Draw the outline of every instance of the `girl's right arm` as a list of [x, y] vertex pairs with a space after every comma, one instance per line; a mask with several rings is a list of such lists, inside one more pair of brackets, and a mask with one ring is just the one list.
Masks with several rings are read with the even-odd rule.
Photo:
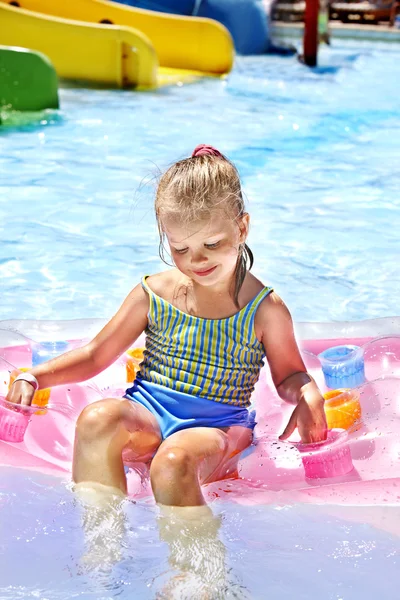
[[[35, 367], [29, 371], [38, 380], [39, 388], [45, 388], [84, 381], [93, 377], [105, 369], [118, 359], [134, 342], [146, 328], [149, 305], [148, 296], [139, 283], [131, 292], [115, 315], [91, 342], [81, 348], [76, 349]], [[31, 405], [34, 393], [34, 387], [29, 383], [19, 379], [11, 387], [7, 397], [8, 401], [25, 405]]]

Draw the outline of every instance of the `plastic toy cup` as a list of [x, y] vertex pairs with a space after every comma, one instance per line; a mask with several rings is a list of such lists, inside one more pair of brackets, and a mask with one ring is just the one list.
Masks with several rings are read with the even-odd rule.
[[358, 386], [365, 382], [364, 360], [363, 355], [363, 348], [353, 345], [343, 345], [329, 348], [318, 355], [321, 365], [327, 387], [332, 389], [343, 388], [353, 388]]
[[311, 479], [329, 478], [342, 476], [350, 472], [353, 468], [351, 454], [347, 439], [347, 432], [341, 429], [328, 430], [328, 436], [326, 441], [322, 442], [306, 444], [300, 443], [293, 443], [300, 453], [305, 472], [306, 478]]
[[143, 361], [144, 355], [144, 348], [132, 348], [127, 351], [128, 358], [126, 364], [126, 380], [129, 384], [135, 380], [137, 372], [139, 371], [141, 362]]
[[[66, 341], [46, 341], [38, 343], [32, 343], [32, 368], [60, 355], [68, 350], [70, 344]], [[34, 396], [33, 401], [37, 406], [43, 407], [47, 406], [50, 398], [51, 392], [50, 388], [45, 388], [37, 391]], [[16, 375], [11, 374], [10, 383], [10, 387], [16, 376]], [[43, 411], [39, 411], [35, 414], [45, 414]], [[27, 371], [27, 368], [21, 368], [20, 371]]]
[[9, 442], [19, 443], [23, 441], [30, 419], [31, 410], [27, 410], [19, 405], [14, 405], [8, 402], [4, 399], [0, 397], [0, 439]]
[[356, 422], [360, 420], [362, 413], [360, 401], [360, 396], [358, 390], [341, 389], [326, 392], [324, 395], [325, 401], [325, 412], [329, 429], [349, 429]]
[[[50, 397], [51, 392], [50, 388], [44, 388], [36, 391], [34, 395], [33, 400], [34, 404], [40, 407], [44, 407], [48, 404]], [[31, 369], [23, 367], [23, 368], [17, 369], [11, 372], [10, 377], [9, 390], [15, 379], [20, 373], [25, 371], [29, 371]]]

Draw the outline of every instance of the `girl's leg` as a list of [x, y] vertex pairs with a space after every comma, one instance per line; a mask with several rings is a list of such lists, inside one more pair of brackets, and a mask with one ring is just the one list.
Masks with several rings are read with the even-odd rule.
[[144, 407], [132, 401], [125, 399], [110, 398], [89, 404], [83, 411], [77, 420], [73, 464], [73, 481], [78, 484], [88, 482], [115, 489], [126, 495], [127, 487], [122, 455], [129, 455], [129, 461], [148, 462], [161, 443], [162, 439], [158, 424], [154, 416]]
[[222, 429], [203, 427], [192, 428], [179, 431], [169, 437], [162, 443], [153, 459], [150, 470], [151, 482], [156, 501], [160, 504], [174, 506], [197, 506], [204, 505], [205, 501], [201, 491], [201, 484], [224, 478], [235, 469], [239, 453], [249, 446], [252, 440], [252, 431], [240, 425]]
[[157, 520], [161, 540], [167, 543], [169, 550], [169, 562], [172, 569], [171, 577], [163, 587], [160, 598], [189, 598], [204, 599], [225, 599], [227, 595], [228, 574], [226, 564], [226, 549], [219, 535], [221, 520], [219, 516], [214, 516], [209, 506], [199, 506], [181, 507], [160, 505], [160, 514]]

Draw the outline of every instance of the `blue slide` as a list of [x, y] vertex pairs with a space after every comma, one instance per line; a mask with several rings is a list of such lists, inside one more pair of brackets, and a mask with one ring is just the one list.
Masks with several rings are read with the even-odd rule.
[[121, 3], [140, 8], [156, 11], [181, 15], [207, 17], [221, 22], [230, 32], [234, 41], [236, 50], [239, 54], [246, 55], [263, 54], [271, 50], [269, 31], [269, 15], [264, 8], [262, 0], [116, 0]]

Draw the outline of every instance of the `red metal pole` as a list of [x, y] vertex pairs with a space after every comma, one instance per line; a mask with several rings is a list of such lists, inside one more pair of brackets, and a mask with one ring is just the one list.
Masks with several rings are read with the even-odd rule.
[[305, 64], [311, 67], [315, 67], [317, 64], [318, 40], [318, 28], [319, 4], [319, 0], [306, 0], [306, 5], [304, 19], [303, 55], [303, 59]]

